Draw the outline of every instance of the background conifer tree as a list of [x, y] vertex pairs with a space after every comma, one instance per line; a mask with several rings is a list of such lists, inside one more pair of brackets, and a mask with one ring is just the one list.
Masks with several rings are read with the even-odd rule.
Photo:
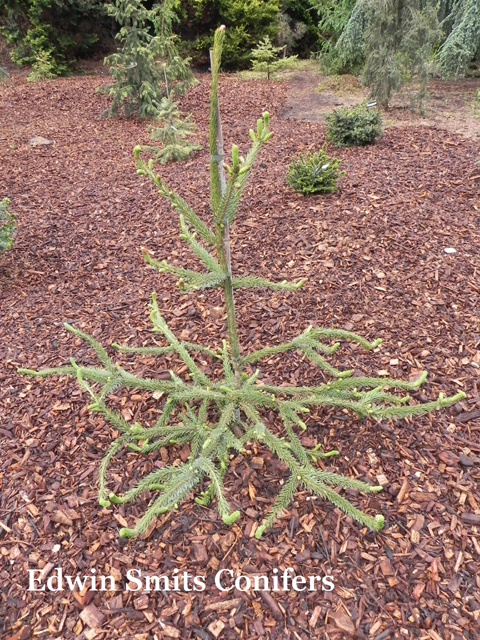
[[281, 7], [281, 0], [214, 0], [182, 0], [179, 11], [181, 17], [179, 27], [179, 32], [185, 42], [189, 43], [194, 59], [202, 65], [210, 66], [208, 51], [212, 49], [215, 29], [221, 24], [227, 25], [227, 32], [223, 48], [222, 65], [224, 69], [250, 68], [250, 50], [267, 34], [272, 40], [277, 36], [279, 14]]
[[[141, 0], [115, 0], [114, 4], [107, 5], [108, 12], [121, 27], [116, 37], [122, 44], [120, 51], [107, 57], [104, 62], [111, 65], [110, 72], [115, 82], [101, 89], [112, 98], [112, 103], [105, 115], [117, 115], [122, 108], [126, 116], [136, 113], [141, 117], [155, 116], [159, 111], [161, 99], [165, 94], [164, 74], [169, 79], [174, 91], [183, 91], [193, 80], [193, 76], [188, 66], [188, 61], [182, 60], [178, 53], [170, 26], [175, 15], [171, 9], [172, 0], [165, 0], [149, 9], [144, 6]], [[159, 63], [162, 57], [165, 67]]]
[[355, 5], [355, 0], [311, 0], [312, 8], [315, 10], [318, 21], [318, 29], [321, 36], [321, 47], [319, 53], [319, 58], [322, 70], [330, 74], [341, 72], [343, 65], [342, 59], [335, 50], [335, 46], [350, 18], [353, 9]]
[[419, 105], [424, 94], [428, 79], [429, 64], [432, 59], [433, 44], [440, 39], [440, 29], [434, 7], [428, 3], [422, 8], [421, 0], [364, 0], [357, 3], [350, 20], [337, 44], [337, 48], [345, 61], [352, 58], [357, 61], [361, 55], [365, 57], [362, 80], [364, 85], [370, 87], [371, 97], [377, 100], [382, 107], [387, 108], [393, 90], [398, 92], [406, 82], [416, 86], [414, 97]]
[[275, 47], [268, 36], [264, 38], [251, 53], [252, 59], [252, 70], [265, 73], [268, 80], [276, 71], [289, 66], [297, 59], [297, 56], [281, 57], [279, 53], [283, 51], [283, 47]]
[[439, 10], [443, 10], [444, 18], [441, 25], [447, 37], [440, 48], [437, 58], [440, 70], [445, 77], [456, 77], [464, 74], [469, 64], [476, 54], [480, 54], [480, 0], [441, 0]]
[[0, 0], [0, 32], [11, 48], [10, 56], [14, 62], [20, 65], [27, 64], [35, 65], [32, 79], [50, 74], [65, 74], [71, 71], [76, 59], [107, 50], [113, 44], [112, 26], [101, 0]]
[[[383, 32], [377, 27], [382, 20], [390, 33], [394, 19], [399, 36], [395, 44], [400, 54], [400, 62], [405, 65], [407, 73], [411, 67], [412, 57], [411, 53], [415, 51], [415, 42], [420, 44], [417, 59], [420, 54], [427, 62], [430, 55], [432, 42], [435, 46], [435, 60], [442, 74], [447, 77], [455, 77], [465, 74], [471, 61], [480, 54], [480, 2], [476, 0], [420, 0], [416, 2], [400, 2], [389, 0], [357, 0], [335, 46], [334, 51], [338, 58], [337, 68], [350, 69], [363, 62], [372, 48], [372, 42], [366, 48], [366, 42], [372, 32], [372, 23], [377, 35], [383, 38]], [[406, 33], [407, 50], [401, 42]], [[440, 28], [434, 24], [433, 13], [437, 18]], [[422, 43], [422, 31], [427, 37], [426, 43]], [[385, 13], [390, 14], [391, 18], [385, 19]], [[414, 20], [419, 22], [416, 30]], [[398, 75], [394, 68], [394, 74], [398, 79]], [[387, 65], [392, 70], [392, 63]]]

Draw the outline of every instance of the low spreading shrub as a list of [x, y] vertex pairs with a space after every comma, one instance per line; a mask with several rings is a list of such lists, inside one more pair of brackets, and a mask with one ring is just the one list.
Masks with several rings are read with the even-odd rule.
[[0, 201], [0, 255], [9, 249], [10, 249], [13, 244], [13, 235], [16, 228], [15, 218], [15, 214], [7, 210], [10, 202], [9, 198], [5, 198]]
[[334, 192], [337, 188], [336, 180], [346, 172], [340, 172], [338, 168], [341, 162], [338, 158], [329, 159], [324, 146], [321, 150], [312, 154], [308, 152], [304, 156], [301, 154], [289, 164], [288, 170], [286, 176], [286, 180], [288, 184], [293, 190], [303, 194], [324, 193]]
[[346, 108], [333, 111], [325, 116], [327, 133], [327, 139], [336, 146], [360, 146], [374, 143], [376, 139], [382, 135], [382, 120], [380, 112], [364, 105], [359, 105], [350, 109]]

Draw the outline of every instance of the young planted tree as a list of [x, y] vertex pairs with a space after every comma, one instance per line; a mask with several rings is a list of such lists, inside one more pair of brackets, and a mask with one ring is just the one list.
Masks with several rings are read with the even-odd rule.
[[267, 79], [270, 79], [271, 75], [283, 68], [290, 66], [297, 58], [297, 56], [279, 57], [280, 52], [283, 50], [283, 47], [275, 47], [271, 42], [269, 37], [266, 36], [251, 53], [252, 57], [252, 69], [259, 72], [266, 73]]
[[122, 44], [121, 50], [105, 58], [105, 64], [110, 64], [110, 72], [114, 82], [101, 89], [113, 100], [105, 115], [117, 116], [122, 109], [127, 117], [134, 113], [142, 117], [156, 116], [163, 93], [163, 74], [157, 63], [157, 59], [161, 52], [160, 37], [152, 35], [151, 31], [154, 16], [152, 10], [146, 9], [141, 0], [115, 0], [114, 4], [107, 5], [108, 12], [121, 27], [116, 37]]
[[197, 83], [189, 66], [189, 59], [181, 57], [177, 46], [178, 36], [173, 33], [173, 22], [179, 22], [179, 18], [176, 11], [179, 3], [175, 0], [163, 0], [153, 5], [153, 17], [155, 33], [159, 39], [160, 47], [160, 55], [164, 62], [164, 73], [166, 84], [166, 93], [167, 99], [171, 94], [178, 95], [183, 93], [191, 86]]
[[163, 125], [162, 127], [150, 126], [150, 136], [153, 141], [160, 140], [162, 144], [161, 148], [153, 146], [143, 146], [142, 150], [153, 153], [155, 158], [163, 164], [172, 161], [179, 161], [187, 159], [193, 151], [201, 148], [201, 146], [189, 140], [196, 128], [195, 124], [190, 121], [191, 114], [183, 118], [178, 108], [178, 103], [172, 101], [171, 96], [167, 98], [162, 98], [157, 116], [157, 121]]
[[[373, 377], [355, 377], [352, 370], [339, 370], [328, 363], [326, 356], [336, 351], [343, 340], [350, 340], [368, 349], [376, 348], [382, 340], [370, 343], [358, 335], [341, 329], [309, 327], [289, 342], [246, 353], [240, 346], [234, 299], [234, 291], [245, 286], [295, 291], [303, 283], [271, 282], [260, 276], [235, 276], [231, 270], [229, 233], [253, 164], [261, 148], [270, 138], [268, 113], [258, 120], [256, 130], [250, 130], [252, 145], [246, 157], [240, 157], [237, 146], [233, 146], [230, 166], [226, 166], [227, 180], [224, 175], [217, 90], [224, 31], [223, 26], [216, 31], [212, 63], [212, 83], [210, 109], [210, 172], [212, 227], [205, 224], [179, 195], [172, 191], [152, 169], [153, 163], [142, 162], [139, 147], [134, 152], [139, 173], [149, 177], [179, 215], [181, 236], [203, 265], [204, 271], [192, 270], [157, 261], [144, 251], [147, 262], [159, 271], [176, 275], [182, 289], [218, 288], [224, 293], [228, 337], [216, 351], [199, 344], [180, 341], [169, 328], [153, 295], [150, 307], [153, 330], [164, 338], [165, 345], [139, 348], [112, 345], [124, 353], [162, 356], [175, 353], [188, 368], [188, 380], [171, 372], [169, 381], [135, 376], [114, 362], [105, 349], [92, 337], [68, 325], [67, 329], [90, 344], [103, 366], [99, 367], [80, 365], [72, 359], [70, 366], [37, 371], [19, 370], [36, 376], [75, 375], [80, 385], [92, 398], [90, 409], [101, 414], [120, 434], [108, 449], [100, 466], [99, 483], [99, 501], [102, 506], [128, 502], [148, 491], [156, 493], [145, 513], [132, 528], [121, 528], [120, 536], [131, 537], [143, 532], [157, 515], [175, 508], [194, 491], [202, 480], [210, 483], [196, 501], [205, 505], [215, 498], [220, 515], [226, 524], [232, 524], [240, 515], [227, 501], [224, 485], [231, 451], [241, 451], [248, 442], [255, 441], [271, 450], [289, 468], [290, 474], [256, 533], [258, 538], [288, 504], [299, 487], [323, 497], [371, 529], [380, 529], [384, 523], [383, 515], [369, 516], [353, 505], [335, 489], [351, 487], [367, 493], [380, 491], [381, 488], [317, 467], [317, 460], [337, 452], [322, 452], [319, 446], [308, 449], [301, 444], [298, 433], [307, 428], [302, 418], [313, 408], [324, 405], [348, 409], [357, 415], [376, 419], [410, 416], [445, 407], [464, 397], [464, 393], [422, 404], [407, 404], [409, 396], [399, 397], [391, 389], [415, 389], [426, 380], [426, 372], [413, 382]], [[190, 454], [187, 462], [156, 468], [120, 497], [107, 489], [107, 468], [115, 455], [125, 449], [145, 454], [173, 444], [190, 444]], [[299, 352], [331, 379], [322, 384], [298, 387], [256, 383], [260, 371], [251, 368], [263, 359], [290, 351]], [[154, 425], [131, 424], [108, 404], [109, 393], [120, 388], [150, 391], [161, 408], [161, 415]], [[218, 358], [223, 365], [223, 375], [216, 379], [203, 371], [196, 354]], [[277, 413], [283, 433], [279, 435], [268, 426], [266, 414]]]

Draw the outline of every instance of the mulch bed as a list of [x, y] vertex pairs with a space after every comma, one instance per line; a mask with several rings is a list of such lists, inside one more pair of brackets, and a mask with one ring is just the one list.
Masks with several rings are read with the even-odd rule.
[[[297, 638], [413, 638], [439, 640], [479, 639], [480, 617], [480, 280], [480, 214], [478, 148], [472, 141], [441, 130], [413, 126], [390, 129], [373, 147], [333, 150], [346, 172], [335, 194], [305, 198], [292, 192], [283, 181], [289, 160], [296, 152], [318, 149], [324, 142], [323, 125], [281, 118], [289, 87], [266, 82], [242, 82], [227, 76], [221, 79], [221, 103], [227, 148], [235, 141], [244, 153], [248, 146], [248, 130], [265, 107], [270, 111], [274, 138], [262, 151], [232, 233], [234, 272], [260, 274], [277, 280], [309, 278], [299, 293], [238, 292], [239, 335], [245, 351], [287, 340], [311, 324], [345, 328], [385, 342], [374, 354], [343, 344], [332, 363], [364, 373], [412, 378], [425, 368], [430, 372], [427, 384], [412, 396], [418, 401], [465, 390], [466, 400], [433, 415], [379, 424], [337, 411], [321, 410], [309, 416], [305, 444], [338, 448], [341, 455], [324, 463], [329, 468], [386, 486], [375, 498], [349, 493], [352, 502], [372, 514], [385, 513], [387, 527], [377, 535], [368, 532], [329, 504], [300, 492], [286, 514], [258, 542], [253, 533], [274, 496], [284, 470], [261, 447], [253, 446], [234, 458], [227, 482], [228, 498], [243, 515], [230, 529], [222, 524], [215, 510], [187, 501], [178, 511], [159, 517], [144, 538], [120, 544], [117, 527], [132, 524], [143, 503], [108, 509], [98, 507], [96, 477], [99, 462], [113, 435], [110, 426], [87, 410], [88, 399], [71, 378], [37, 380], [16, 374], [17, 367], [37, 368], [68, 363], [70, 356], [85, 364], [96, 362], [91, 350], [61, 327], [66, 320], [104, 343], [153, 344], [147, 306], [151, 292], [156, 291], [162, 313], [180, 337], [216, 347], [226, 332], [220, 293], [185, 294], [177, 289], [173, 278], [157, 274], [145, 264], [138, 249], [145, 245], [156, 258], [195, 265], [179, 238], [176, 216], [145, 179], [135, 174], [132, 146], [149, 142], [145, 122], [99, 119], [108, 102], [94, 88], [105, 81], [95, 77], [75, 77], [30, 85], [20, 78], [0, 90], [0, 195], [8, 195], [20, 225], [14, 248], [0, 259], [0, 433], [2, 452], [0, 463], [0, 636], [18, 640], [30, 638], [227, 638]], [[182, 110], [192, 113], [204, 149], [187, 162], [161, 167], [162, 176], [208, 221], [208, 78], [203, 77], [182, 101]], [[292, 567], [297, 575], [332, 575], [334, 591], [218, 592], [212, 580], [221, 567], [252, 576]], [[118, 578], [117, 592], [28, 591], [28, 569], [45, 568], [52, 576], [58, 566], [68, 575], [90, 575], [90, 569]], [[151, 574], [172, 576], [175, 569], [206, 577], [207, 587], [203, 592], [126, 592], [125, 573], [132, 568]], [[175, 446], [143, 461], [134, 453], [120, 457], [112, 473], [114, 488], [126, 487], [140, 473], [187, 456], [189, 452]], [[294, 354], [262, 364], [261, 380], [311, 384], [323, 376]], [[120, 394], [112, 399], [127, 419], [154, 421], [159, 403], [139, 392]], [[129, 369], [151, 375], [181, 366], [174, 358], [135, 360], [117, 356]], [[33, 148], [27, 143], [35, 134], [51, 139], [55, 145]]]

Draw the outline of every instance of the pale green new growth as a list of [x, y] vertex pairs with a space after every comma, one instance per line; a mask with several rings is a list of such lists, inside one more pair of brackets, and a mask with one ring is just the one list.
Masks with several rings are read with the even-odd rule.
[[[224, 28], [216, 31], [212, 65], [212, 85], [210, 115], [210, 167], [213, 228], [209, 228], [180, 196], [171, 191], [159, 176], [140, 157], [140, 148], [134, 150], [138, 172], [150, 178], [179, 214], [182, 239], [188, 244], [202, 265], [203, 271], [184, 269], [153, 258], [144, 250], [147, 262], [156, 269], [174, 274], [183, 289], [218, 288], [223, 290], [227, 319], [228, 341], [223, 340], [219, 350], [179, 340], [169, 328], [153, 295], [150, 307], [153, 330], [163, 337], [165, 345], [139, 348], [112, 346], [130, 354], [162, 356], [173, 353], [182, 360], [188, 372], [184, 379], [171, 372], [169, 381], [133, 375], [114, 362], [102, 346], [92, 337], [68, 325], [67, 330], [86, 341], [93, 349], [101, 363], [101, 368], [80, 366], [73, 359], [70, 366], [23, 372], [42, 377], [52, 375], [76, 375], [79, 384], [91, 397], [90, 410], [100, 413], [120, 434], [107, 451], [99, 468], [99, 502], [103, 507], [132, 501], [145, 492], [154, 492], [154, 497], [145, 513], [132, 528], [121, 528], [120, 536], [132, 537], [145, 531], [156, 516], [174, 509], [196, 489], [202, 480], [207, 483], [195, 502], [206, 506], [214, 499], [223, 522], [230, 526], [241, 514], [231, 508], [225, 494], [224, 481], [232, 451], [241, 452], [247, 444], [255, 441], [267, 448], [285, 464], [291, 473], [255, 534], [259, 538], [293, 498], [297, 489], [302, 488], [324, 498], [372, 530], [382, 529], [384, 521], [383, 515], [369, 516], [353, 505], [338, 491], [350, 487], [366, 493], [378, 492], [383, 488], [318, 468], [317, 461], [339, 452], [322, 452], [319, 445], [309, 449], [302, 446], [298, 433], [306, 429], [305, 417], [311, 408], [322, 405], [351, 410], [356, 415], [376, 418], [409, 416], [447, 406], [464, 397], [463, 393], [424, 404], [408, 405], [408, 396], [399, 397], [388, 390], [397, 389], [412, 390], [424, 382], [426, 373], [413, 382], [373, 377], [353, 377], [353, 371], [342, 371], [330, 365], [324, 357], [336, 352], [343, 340], [350, 340], [367, 349], [377, 348], [381, 340], [370, 343], [356, 334], [341, 329], [309, 327], [289, 342], [243, 354], [239, 343], [233, 293], [235, 288], [245, 286], [296, 289], [303, 283], [274, 283], [257, 276], [233, 276], [230, 267], [229, 225], [233, 223], [250, 168], [261, 147], [270, 137], [267, 112], [258, 121], [256, 131], [251, 130], [252, 146], [245, 159], [240, 157], [237, 147], [233, 147], [231, 165], [226, 167], [227, 179], [222, 175], [223, 151], [220, 144], [217, 89]], [[153, 470], [119, 497], [107, 489], [107, 469], [114, 456], [124, 449], [144, 454], [172, 445], [190, 445], [190, 454], [186, 462]], [[250, 368], [262, 359], [294, 350], [331, 377], [329, 382], [312, 387], [279, 386], [258, 383], [259, 371]], [[127, 422], [121, 414], [107, 406], [108, 394], [119, 388], [149, 390], [157, 400], [162, 411], [156, 423], [150, 426]], [[197, 354], [216, 358], [222, 363], [223, 377], [209, 377], [198, 361]], [[264, 417], [272, 412], [277, 414], [283, 429], [278, 435], [270, 430]]]

